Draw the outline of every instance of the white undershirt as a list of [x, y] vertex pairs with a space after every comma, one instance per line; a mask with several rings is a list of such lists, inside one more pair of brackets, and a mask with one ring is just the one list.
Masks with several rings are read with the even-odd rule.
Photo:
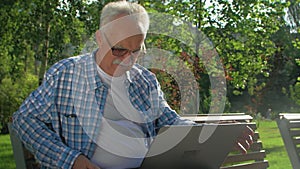
[[98, 66], [98, 72], [102, 80], [109, 88], [105, 106], [104, 111], [103, 117], [101, 122], [100, 131], [97, 141], [97, 147], [91, 161], [96, 164], [103, 169], [114, 169], [135, 168], [139, 167], [145, 155], [148, 150], [148, 141], [145, 137], [145, 135], [138, 123], [143, 121], [140, 113], [133, 107], [129, 99], [128, 93], [124, 83], [126, 79], [126, 75], [118, 77], [113, 77], [107, 74]]

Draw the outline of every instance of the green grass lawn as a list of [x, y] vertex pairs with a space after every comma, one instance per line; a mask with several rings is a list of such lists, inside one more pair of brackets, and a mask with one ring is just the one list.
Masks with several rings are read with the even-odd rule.
[[[277, 125], [275, 121], [262, 121], [256, 124], [258, 124], [258, 131], [260, 136], [260, 140], [261, 140], [263, 144], [263, 148], [266, 150], [267, 156], [266, 158], [269, 162], [269, 169], [292, 169], [291, 165], [284, 146], [280, 133], [277, 127]], [[13, 156], [10, 139], [9, 135], [0, 135], [0, 169], [14, 169], [16, 168], [15, 163]]]
[[15, 169], [16, 167], [14, 159], [11, 145], [10, 136], [8, 135], [0, 135], [0, 165], [0, 169]]

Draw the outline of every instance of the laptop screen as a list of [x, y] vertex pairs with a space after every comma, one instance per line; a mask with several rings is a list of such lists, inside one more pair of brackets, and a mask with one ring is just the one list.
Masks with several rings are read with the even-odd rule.
[[142, 163], [140, 169], [188, 169], [219, 169], [228, 154], [233, 148], [236, 140], [239, 135], [241, 135], [247, 124], [235, 123], [227, 123], [225, 124], [204, 124], [193, 126], [166, 126], [160, 129], [159, 133], [152, 143], [146, 157]]

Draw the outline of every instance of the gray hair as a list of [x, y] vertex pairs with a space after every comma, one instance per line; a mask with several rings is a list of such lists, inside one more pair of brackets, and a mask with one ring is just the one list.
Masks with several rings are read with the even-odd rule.
[[100, 21], [100, 28], [101, 28], [106, 24], [114, 20], [119, 15], [125, 14], [126, 15], [131, 15], [136, 18], [137, 22], [142, 26], [141, 30], [146, 34], [147, 31], [149, 27], [149, 17], [147, 12], [144, 7], [136, 3], [133, 3], [125, 1], [118, 1], [116, 2], [111, 2], [104, 6], [104, 8], [102, 9]]

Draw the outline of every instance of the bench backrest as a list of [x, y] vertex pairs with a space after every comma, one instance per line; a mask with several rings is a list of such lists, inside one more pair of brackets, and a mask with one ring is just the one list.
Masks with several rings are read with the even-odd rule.
[[253, 119], [250, 115], [242, 114], [244, 113], [235, 114], [237, 113], [233, 113], [231, 114], [220, 114], [198, 115], [184, 115], [183, 118], [192, 120], [198, 123], [219, 123], [226, 122], [224, 123], [233, 122], [240, 122], [247, 123], [255, 132], [255, 134], [253, 138], [254, 143], [251, 146], [247, 154], [243, 154], [235, 150], [232, 150], [227, 157], [223, 163], [221, 169], [265, 169], [269, 167], [269, 164], [267, 160], [265, 160], [266, 154], [265, 150], [263, 150], [262, 142], [259, 139], [259, 134], [256, 129], [256, 124], [251, 120]]
[[300, 147], [300, 113], [283, 113], [279, 115], [279, 119], [277, 119], [277, 124], [281, 134], [286, 149], [291, 163], [294, 169], [299, 169], [300, 167], [300, 159], [299, 154], [300, 150], [299, 145]]
[[13, 153], [16, 165], [16, 169], [35, 169], [40, 168], [40, 166], [38, 162], [36, 161], [34, 156], [26, 149], [21, 141], [17, 136], [15, 132], [13, 131], [11, 127], [11, 123], [8, 123], [8, 125], [10, 136], [12, 146], [13, 150]]

